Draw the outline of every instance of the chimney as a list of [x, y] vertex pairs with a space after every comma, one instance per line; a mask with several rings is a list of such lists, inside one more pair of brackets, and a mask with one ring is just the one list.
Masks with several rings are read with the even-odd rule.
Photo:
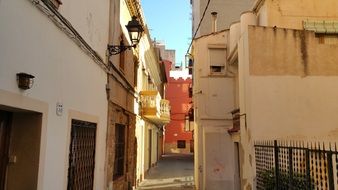
[[217, 12], [211, 12], [212, 18], [212, 33], [213, 33], [217, 32]]

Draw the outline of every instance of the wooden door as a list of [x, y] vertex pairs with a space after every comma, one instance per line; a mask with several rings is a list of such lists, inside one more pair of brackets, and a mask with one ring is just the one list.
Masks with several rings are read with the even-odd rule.
[[8, 154], [9, 149], [10, 129], [12, 117], [12, 114], [13, 113], [0, 110], [0, 188], [1, 190], [5, 188], [6, 174], [8, 162], [9, 155]]
[[190, 152], [193, 153], [194, 151], [194, 140], [190, 140]]

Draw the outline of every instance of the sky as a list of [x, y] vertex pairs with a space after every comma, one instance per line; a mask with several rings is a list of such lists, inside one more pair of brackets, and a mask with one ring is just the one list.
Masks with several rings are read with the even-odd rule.
[[176, 50], [176, 65], [180, 65], [184, 60], [187, 49], [190, 43], [191, 37], [191, 30], [192, 26], [191, 21], [191, 9], [190, 0], [141, 0], [141, 4], [145, 17], [146, 22], [150, 31], [151, 38], [157, 41], [164, 42], [166, 46], [166, 49], [172, 49]]

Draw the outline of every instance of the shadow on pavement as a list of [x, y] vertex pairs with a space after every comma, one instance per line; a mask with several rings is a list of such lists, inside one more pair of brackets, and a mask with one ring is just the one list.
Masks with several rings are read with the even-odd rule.
[[138, 190], [152, 189], [157, 190], [194, 190], [194, 177], [193, 179], [194, 172], [194, 158], [193, 154], [171, 154], [169, 155], [163, 155], [156, 166], [150, 169], [147, 174], [144, 181], [139, 184]]

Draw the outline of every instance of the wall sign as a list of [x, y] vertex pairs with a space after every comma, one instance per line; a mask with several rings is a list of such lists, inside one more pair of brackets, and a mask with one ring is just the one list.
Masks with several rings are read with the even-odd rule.
[[63, 112], [63, 104], [61, 102], [57, 102], [56, 107], [56, 115], [58, 116], [62, 116]]

